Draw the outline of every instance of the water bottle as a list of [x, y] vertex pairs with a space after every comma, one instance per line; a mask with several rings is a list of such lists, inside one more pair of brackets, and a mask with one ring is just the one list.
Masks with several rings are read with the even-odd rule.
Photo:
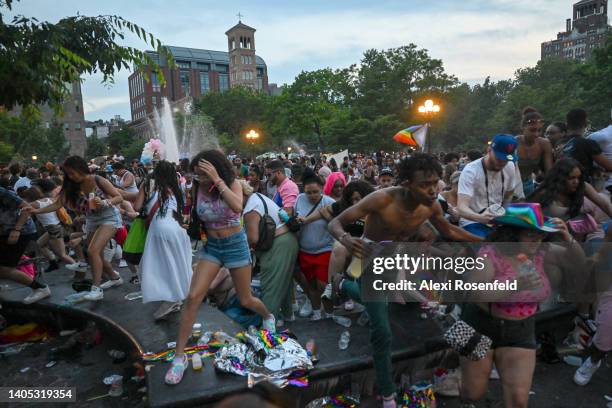
[[194, 323], [192, 328], [192, 332], [191, 337], [195, 340], [197, 341], [201, 336], [202, 334], [202, 324], [200, 323]]
[[201, 357], [199, 353], [196, 353], [192, 355], [192, 366], [193, 370], [201, 370], [203, 366]]
[[288, 222], [290, 217], [284, 209], [285, 208], [281, 208], [278, 212], [278, 215], [281, 221], [284, 223]]
[[343, 331], [341, 334], [338, 344], [339, 349], [341, 350], [345, 350], [348, 348], [350, 341], [350, 333], [347, 331]]
[[[519, 276], [532, 276], [537, 277], [539, 275], [535, 266], [532, 260], [525, 254], [522, 253], [516, 256], [520, 263], [519, 270]], [[535, 288], [531, 291], [536, 291], [540, 288]]]
[[358, 279], [361, 275], [362, 273], [362, 261], [359, 257], [353, 256], [352, 260], [348, 268], [347, 273], [350, 277], [354, 279]]
[[347, 328], [351, 327], [352, 323], [351, 319], [347, 317], [343, 316], [336, 315], [334, 314], [332, 318], [334, 322], [342, 326]]

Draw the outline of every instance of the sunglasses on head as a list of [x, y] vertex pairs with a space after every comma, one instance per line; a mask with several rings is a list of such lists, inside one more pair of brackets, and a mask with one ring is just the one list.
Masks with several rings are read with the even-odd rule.
[[530, 119], [525, 122], [526, 125], [541, 124], [544, 122], [542, 119]]

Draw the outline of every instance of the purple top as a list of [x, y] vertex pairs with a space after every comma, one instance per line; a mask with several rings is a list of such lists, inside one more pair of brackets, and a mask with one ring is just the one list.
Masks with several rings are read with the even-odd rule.
[[206, 227], [214, 230], [219, 229], [237, 226], [240, 226], [240, 222], [241, 212], [234, 212], [220, 196], [215, 197], [217, 198], [206, 197], [200, 188], [198, 192], [197, 201], [197, 213], [200, 220], [204, 223]]

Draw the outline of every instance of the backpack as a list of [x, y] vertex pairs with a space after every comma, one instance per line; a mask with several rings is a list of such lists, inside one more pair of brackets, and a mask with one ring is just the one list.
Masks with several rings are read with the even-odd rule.
[[269, 215], [267, 206], [265, 201], [259, 193], [255, 193], [262, 202], [263, 204], [265, 213], [261, 216], [259, 224], [259, 238], [255, 249], [259, 251], [267, 251], [272, 247], [275, 236], [276, 224], [273, 218]]

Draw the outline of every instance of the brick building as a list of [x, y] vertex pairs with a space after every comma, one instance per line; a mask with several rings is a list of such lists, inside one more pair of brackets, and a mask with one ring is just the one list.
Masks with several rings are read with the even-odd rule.
[[[74, 155], [85, 156], [86, 149], [85, 122], [83, 108], [83, 101], [80, 82], [76, 81], [70, 85], [70, 94], [63, 104], [63, 112], [61, 116], [56, 115], [54, 110], [47, 104], [39, 105], [41, 126], [45, 128], [49, 128], [55, 123], [60, 124], [64, 130], [64, 135], [66, 139], [70, 144], [69, 154]], [[17, 105], [8, 113], [17, 116], [21, 114], [22, 107]]]
[[607, 35], [610, 31], [610, 27], [608, 23], [607, 8], [607, 0], [583, 0], [573, 4], [573, 18], [566, 20], [566, 30], [557, 34], [557, 39], [550, 41], [541, 43], [541, 59], [555, 57], [565, 59], [573, 59], [584, 61], [590, 58], [593, 50], [603, 46]]
[[146, 82], [144, 72], [138, 71], [131, 74], [128, 79], [129, 83], [130, 103], [133, 126], [137, 127], [160, 106], [164, 97], [172, 104], [213, 91], [222, 92], [234, 86], [245, 86], [265, 92], [269, 91], [268, 85], [267, 68], [264, 60], [255, 54], [255, 29], [240, 22], [226, 32], [228, 39], [228, 52], [171, 46], [167, 47], [174, 59], [175, 65], [171, 70], [166, 61], [153, 51], [145, 51], [160, 66], [166, 80], [166, 85], [162, 87], [154, 74], [146, 67], [150, 80]]

